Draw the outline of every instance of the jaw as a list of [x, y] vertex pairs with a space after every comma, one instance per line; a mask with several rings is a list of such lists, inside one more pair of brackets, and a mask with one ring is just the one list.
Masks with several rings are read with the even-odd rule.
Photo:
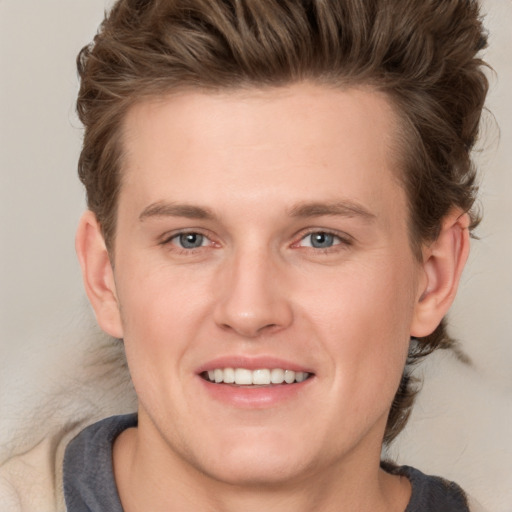
[[[314, 421], [298, 421], [286, 422], [286, 416], [282, 411], [266, 410], [240, 411], [238, 418], [229, 417], [227, 422], [220, 418], [212, 417], [195, 432], [189, 432], [189, 439], [196, 437], [194, 446], [178, 445], [179, 439], [164, 439], [162, 445], [156, 447], [156, 458], [149, 453], [144, 454], [142, 463], [134, 464], [140, 469], [139, 476], [143, 475], [145, 467], [152, 468], [159, 467], [160, 475], [173, 475], [173, 487], [184, 493], [179, 497], [187, 500], [182, 509], [205, 508], [228, 511], [241, 510], [282, 510], [284, 504], [289, 504], [284, 509], [305, 510], [318, 509], [323, 501], [328, 502], [335, 494], [340, 498], [330, 503], [345, 503], [346, 497], [362, 486], [358, 483], [364, 475], [365, 488], [361, 490], [362, 495], [369, 492], [371, 482], [379, 478], [380, 442], [376, 439], [373, 452], [369, 454], [367, 442], [355, 448], [347, 448], [352, 443], [336, 443], [336, 437], [330, 432], [318, 432]], [[166, 465], [162, 467], [160, 456], [171, 447], [175, 459], [166, 458]], [[141, 410], [140, 428], [144, 428], [147, 419]], [[344, 454], [340, 445], [346, 444], [347, 450]], [[244, 415], [245, 421], [235, 421]], [[190, 499], [191, 494], [196, 501], [191, 504]]]

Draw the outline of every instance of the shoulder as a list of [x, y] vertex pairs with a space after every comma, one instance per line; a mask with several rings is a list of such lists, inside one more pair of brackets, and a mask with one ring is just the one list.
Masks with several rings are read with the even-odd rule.
[[112, 443], [119, 434], [126, 429], [137, 425], [137, 414], [122, 415], [109, 417], [88, 426], [75, 436], [68, 445], [66, 449], [64, 461], [65, 467], [72, 463], [77, 463], [79, 458], [83, 462], [88, 462], [91, 453], [98, 455], [111, 453]]
[[33, 446], [22, 452], [14, 454], [0, 464], [0, 512], [7, 512], [63, 511], [64, 507], [61, 492], [61, 474], [63, 453], [69, 438], [66, 433], [60, 431], [53, 436], [49, 436], [40, 440]]
[[388, 463], [382, 463], [383, 470], [393, 474], [404, 476], [411, 482], [412, 492], [411, 499], [405, 512], [485, 512], [479, 505], [466, 494], [460, 486], [453, 482], [437, 476], [427, 475], [417, 469], [407, 466], [398, 466]]
[[107, 510], [111, 512], [121, 510], [115, 482], [112, 461], [112, 448], [115, 438], [126, 429], [137, 426], [137, 414], [129, 414], [107, 418], [91, 425], [80, 432], [68, 445], [65, 452], [63, 475], [64, 494], [67, 507], [69, 512], [78, 512], [92, 510]]

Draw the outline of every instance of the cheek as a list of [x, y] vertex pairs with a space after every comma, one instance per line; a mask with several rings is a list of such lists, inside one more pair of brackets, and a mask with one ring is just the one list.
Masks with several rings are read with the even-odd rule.
[[201, 287], [189, 280], [180, 280], [179, 276], [170, 274], [157, 267], [153, 267], [151, 271], [139, 272], [135, 265], [119, 268], [119, 291], [118, 296], [121, 307], [121, 317], [123, 325], [125, 349], [135, 385], [139, 374], [146, 380], [150, 374], [157, 380], [159, 374], [168, 373], [176, 375], [186, 350], [193, 346], [196, 340], [200, 337], [201, 319], [205, 317], [208, 304], [204, 293], [197, 292]]
[[316, 319], [316, 323], [322, 323], [326, 329], [333, 328], [344, 332], [352, 329], [359, 333], [380, 331], [386, 337], [400, 329], [407, 334], [414, 308], [415, 287], [411, 265], [373, 264], [372, 265], [354, 264], [346, 269], [336, 270], [323, 276], [314, 275], [302, 292], [307, 308]]
[[[335, 272], [322, 285], [318, 282], [307, 290], [309, 298], [304, 310], [319, 333], [336, 366], [339, 379], [345, 379], [347, 375], [355, 381], [364, 381], [366, 376], [372, 376], [366, 382], [384, 386], [390, 379], [390, 375], [395, 374], [398, 380], [402, 372], [408, 349], [414, 304], [414, 281], [410, 266], [394, 265], [384, 265], [364, 266], [352, 266], [350, 272]], [[393, 380], [391, 386], [396, 386]]]
[[119, 279], [119, 300], [122, 307], [121, 312], [125, 327], [130, 328], [158, 330], [160, 326], [166, 329], [184, 328], [191, 316], [200, 315], [210, 299], [209, 295], [208, 276], [205, 272], [187, 272], [181, 268], [147, 258], [142, 265], [136, 261], [128, 260], [118, 269]]
[[121, 288], [119, 296], [124, 333], [124, 343], [127, 361], [134, 387], [140, 402], [147, 410], [159, 410], [163, 400], [167, 409], [172, 409], [174, 402], [168, 402], [167, 392], [169, 388], [179, 390], [183, 372], [183, 362], [197, 337], [197, 319], [199, 306], [191, 301], [188, 293], [170, 280], [148, 276], [136, 276], [132, 273], [130, 278], [125, 281], [127, 287]]

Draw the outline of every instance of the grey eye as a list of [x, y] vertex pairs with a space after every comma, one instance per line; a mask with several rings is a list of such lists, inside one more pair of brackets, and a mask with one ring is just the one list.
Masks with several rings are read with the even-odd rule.
[[204, 245], [205, 237], [198, 233], [185, 233], [178, 235], [178, 241], [180, 246], [186, 249], [191, 249], [200, 247]]
[[335, 240], [335, 236], [331, 234], [323, 232], [314, 233], [310, 234], [311, 246], [315, 248], [328, 248], [334, 245]]

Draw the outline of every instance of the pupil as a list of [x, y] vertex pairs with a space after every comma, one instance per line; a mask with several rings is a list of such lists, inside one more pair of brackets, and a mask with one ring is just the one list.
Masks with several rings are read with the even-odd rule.
[[317, 233], [313, 235], [312, 236], [312, 246], [316, 248], [324, 248], [332, 246], [333, 242], [333, 235], [326, 233]]
[[195, 233], [184, 234], [180, 235], [180, 244], [185, 248], [196, 248], [201, 246], [203, 242], [203, 236], [199, 234]]

